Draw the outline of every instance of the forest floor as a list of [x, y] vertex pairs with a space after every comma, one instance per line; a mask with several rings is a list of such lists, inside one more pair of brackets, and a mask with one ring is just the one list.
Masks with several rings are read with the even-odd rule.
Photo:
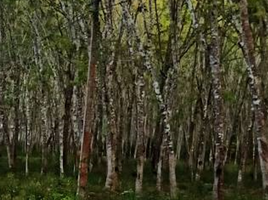
[[[24, 158], [18, 157], [17, 168], [13, 173], [8, 170], [7, 165], [7, 161], [5, 157], [0, 157], [0, 200], [35, 200], [39, 199], [50, 200], [70, 200], [75, 199], [76, 185], [76, 176], [71, 173], [71, 166], [70, 173], [63, 178], [59, 178], [58, 173], [58, 166], [56, 162], [50, 162], [49, 173], [45, 175], [40, 175], [40, 158], [31, 158], [29, 167], [30, 169], [30, 175], [25, 177], [24, 170]], [[142, 196], [137, 197], [133, 192], [135, 183], [135, 161], [130, 161], [124, 164], [121, 176], [121, 186], [120, 191], [111, 193], [103, 189], [105, 181], [106, 167], [104, 163], [100, 166], [95, 166], [89, 176], [88, 195], [90, 200], [166, 200], [170, 199], [168, 193], [168, 173], [164, 172], [163, 192], [161, 194], [156, 192], [155, 187], [156, 178], [150, 167], [150, 163], [146, 164], [144, 175], [144, 192]], [[177, 168], [177, 179], [179, 191], [177, 200], [208, 200], [212, 199], [213, 170], [208, 170], [203, 173], [201, 181], [195, 182], [191, 181], [189, 169], [183, 164], [179, 164]], [[244, 182], [244, 187], [237, 188], [237, 167], [228, 163], [225, 173], [225, 192], [225, 200], [260, 200], [262, 195], [261, 184], [261, 177], [259, 176], [257, 182], [253, 181], [251, 173], [247, 173]]]

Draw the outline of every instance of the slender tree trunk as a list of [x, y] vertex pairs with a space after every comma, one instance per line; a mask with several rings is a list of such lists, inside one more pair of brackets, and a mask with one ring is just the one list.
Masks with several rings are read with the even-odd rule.
[[[25, 101], [25, 109], [26, 125], [26, 129], [25, 146], [26, 151], [25, 160], [25, 172], [26, 176], [29, 175], [29, 157], [31, 141], [32, 130], [31, 113], [30, 92], [27, 88], [26, 90]], [[27, 80], [26, 78], [25, 76], [25, 80]]]
[[81, 122], [83, 117], [82, 114], [82, 104], [83, 106], [82, 100], [82, 96], [80, 90], [82, 89], [76, 85], [74, 88], [73, 100], [74, 98], [73, 109], [72, 121], [73, 127], [73, 145], [74, 149], [73, 151], [74, 167], [73, 171], [75, 174], [77, 170], [78, 172], [79, 164], [79, 152], [81, 148], [80, 147], [80, 140], [82, 133], [82, 124]]
[[[121, 21], [119, 25], [119, 34], [113, 49], [110, 62], [108, 63], [106, 71], [107, 76], [106, 89], [106, 101], [108, 124], [109, 128], [106, 141], [107, 145], [107, 173], [105, 185], [105, 188], [114, 191], [118, 189], [119, 185], [119, 173], [117, 153], [118, 153], [117, 149], [119, 148], [120, 142], [118, 141], [119, 137], [119, 130], [117, 125], [116, 116], [116, 101], [115, 103], [116, 91], [115, 87], [116, 79], [116, 72], [120, 46], [123, 34], [123, 21]], [[112, 30], [112, 22], [108, 22], [107, 27], [108, 25], [108, 38], [111, 39]], [[112, 11], [110, 11], [110, 17], [112, 17]]]
[[109, 99], [109, 103], [107, 105], [107, 114], [109, 122], [109, 130], [108, 135], [106, 139], [107, 159], [107, 174], [106, 178], [105, 187], [106, 188], [112, 191], [115, 191], [118, 187], [118, 171], [116, 161], [117, 143], [118, 131], [117, 127], [116, 120], [114, 97], [113, 78], [114, 70], [113, 73], [110, 65], [108, 68], [108, 74], [107, 95]]
[[226, 151], [224, 144], [224, 122], [222, 92], [221, 82], [222, 74], [221, 76], [220, 59], [220, 47], [219, 43], [218, 24], [217, 20], [218, 16], [217, 11], [218, 9], [217, 0], [212, 1], [211, 29], [211, 34], [210, 55], [209, 57], [212, 76], [213, 92], [214, 103], [214, 107], [213, 107], [215, 119], [214, 118], [215, 150], [214, 175], [213, 194], [213, 200], [223, 200], [223, 186], [224, 166], [224, 162]]
[[47, 95], [43, 90], [42, 92], [42, 98], [43, 98], [41, 110], [41, 133], [42, 153], [42, 159], [41, 174], [45, 174], [47, 171], [48, 159], [47, 161], [48, 151], [47, 145], [48, 131], [48, 99]]
[[144, 126], [145, 122], [144, 109], [144, 101], [145, 95], [144, 86], [145, 84], [142, 71], [138, 75], [138, 81], [137, 86], [138, 84], [137, 91], [137, 113], [138, 117], [137, 130], [137, 174], [135, 188], [136, 193], [140, 194], [142, 190], [143, 180], [144, 161], [145, 157], [145, 142], [144, 144], [145, 139]]
[[130, 140], [131, 136], [132, 125], [133, 119], [133, 108], [134, 100], [132, 92], [132, 90], [136, 91], [135, 90], [135, 86], [133, 86], [133, 88], [134, 89], [130, 89], [128, 97], [129, 99], [129, 103], [127, 108], [126, 125], [126, 130], [127, 134], [126, 139], [125, 150], [126, 158], [130, 158], [131, 156], [131, 148], [132, 148]]
[[[152, 64], [151, 66], [150, 54], [147, 49], [145, 49], [135, 29], [135, 26], [134, 21], [129, 11], [127, 3], [123, 3], [123, 13], [125, 22], [127, 25], [128, 29], [132, 35], [135, 39], [139, 48], [139, 53], [143, 59], [144, 63], [144, 65], [150, 73], [152, 78], [152, 86], [159, 105], [160, 111], [162, 117], [164, 128], [164, 135], [166, 138], [165, 142], [163, 143], [168, 149], [169, 166], [170, 184], [170, 194], [172, 198], [176, 198], [177, 188], [176, 182], [175, 165], [175, 159], [173, 147], [173, 141], [171, 137], [170, 125], [169, 118], [170, 111], [168, 106], [164, 100], [159, 87], [159, 83], [156, 77], [155, 70], [154, 71]], [[168, 85], [166, 89], [168, 89], [165, 91], [167, 91], [171, 90], [170, 85]], [[172, 77], [173, 73], [171, 71], [170, 76]], [[166, 82], [170, 84], [169, 80]], [[146, 47], [149, 49], [149, 45]]]
[[197, 168], [195, 176], [195, 178], [198, 182], [199, 181], [204, 168], [205, 156], [206, 147], [207, 137], [206, 138], [207, 132], [207, 124], [208, 120], [207, 113], [207, 108], [209, 100], [209, 96], [207, 101], [203, 103], [202, 112], [202, 125], [201, 132], [199, 138], [199, 142], [197, 158]]
[[[64, 134], [63, 130], [64, 130], [63, 126], [61, 122], [59, 122], [59, 157], [60, 167], [59, 165], [60, 169], [60, 176], [62, 177], [64, 174], [64, 141], [63, 143], [64, 139]], [[61, 117], [59, 120], [61, 121]]]
[[64, 151], [61, 153], [63, 159], [60, 159], [61, 163], [61, 171], [60, 175], [63, 176], [67, 166], [68, 162], [68, 157], [70, 138], [70, 131], [71, 125], [70, 127], [71, 121], [71, 113], [72, 101], [73, 91], [73, 87], [70, 82], [73, 81], [72, 75], [71, 73], [71, 69], [69, 69], [68, 72], [68, 82], [64, 91], [65, 101], [64, 110], [63, 123], [63, 150], [62, 148], [60, 149]]
[[[7, 153], [8, 165], [9, 169], [12, 169], [13, 167], [13, 165], [11, 157], [11, 151], [10, 136], [9, 123], [9, 119], [7, 114], [7, 110], [3, 109], [4, 110], [0, 110], [1, 123], [2, 123], [3, 128], [4, 142], [6, 146]], [[5, 105], [5, 97], [3, 92], [5, 91], [6, 87], [5, 78], [5, 74], [2, 72], [0, 72], [1, 77], [0, 90], [1, 95], [0, 98], [0, 104], [1, 106]]]
[[156, 188], [158, 192], [161, 192], [162, 190], [162, 175], [163, 159], [164, 148], [163, 144], [164, 146], [163, 141], [160, 145], [159, 153], [159, 157], [157, 165], [157, 169], [156, 184]]
[[38, 26], [38, 22], [37, 11], [35, 11], [32, 17], [33, 19], [31, 22], [33, 35], [34, 35], [33, 41], [34, 59], [36, 66], [39, 68], [40, 72], [39, 76], [40, 78], [41, 89], [40, 89], [41, 119], [40, 127], [41, 137], [42, 154], [41, 163], [41, 174], [42, 174], [46, 173], [48, 161], [47, 160], [47, 145], [48, 129], [49, 131], [48, 124], [48, 103], [49, 105], [48, 92], [46, 86], [46, 82], [44, 76], [42, 76], [45, 70], [42, 57], [42, 40], [39, 31]]
[[94, 115], [94, 111], [95, 105], [94, 105], [96, 93], [96, 70], [98, 57], [99, 41], [99, 6], [100, 0], [92, 0], [92, 12], [91, 19], [92, 17], [90, 48], [88, 48], [89, 61], [88, 72], [88, 77], [86, 89], [85, 107], [83, 123], [83, 133], [81, 143], [81, 147], [80, 160], [79, 169], [78, 182], [77, 195], [81, 198], [85, 198], [86, 194], [86, 190], [88, 175], [88, 164], [90, 152], [90, 146], [93, 134]]
[[[6, 75], [4, 69], [4, 63], [2, 58], [0, 61], [0, 68], [1, 66], [0, 75], [0, 119], [0, 123], [2, 123], [3, 129], [3, 134], [4, 142], [6, 146], [7, 153], [8, 165], [9, 169], [13, 169], [13, 165], [11, 161], [11, 148], [9, 132], [8, 120], [9, 122], [7, 111], [5, 108], [5, 97], [4, 93], [6, 90]], [[4, 26], [3, 20], [1, 20], [0, 23], [0, 44], [2, 47], [2, 43], [3, 45], [5, 39]], [[0, 3], [0, 16], [3, 17], [3, 13], [4, 11], [2, 3]], [[1, 47], [0, 51], [1, 49], [0, 53], [4, 53], [3, 52]]]
[[[254, 124], [254, 114], [250, 112], [252, 116], [250, 120], [250, 122], [248, 126], [247, 130], [242, 131], [243, 136], [242, 140], [241, 149], [241, 153], [238, 173], [238, 177], [237, 182], [238, 182], [238, 186], [241, 186], [242, 184], [245, 172], [246, 162], [248, 151], [249, 141], [250, 135], [252, 135]], [[243, 124], [240, 125], [243, 126]], [[250, 110], [252, 110], [251, 108]]]
[[268, 199], [268, 158], [267, 160], [268, 154], [268, 146], [267, 139], [264, 132], [264, 114], [262, 110], [262, 103], [263, 105], [261, 94], [261, 81], [258, 72], [255, 55], [254, 42], [249, 22], [248, 9], [248, 4], [247, 0], [240, 0], [240, 6], [241, 16], [242, 28], [241, 37], [242, 43], [240, 44], [247, 64], [247, 69], [250, 89], [252, 97], [252, 101], [256, 123], [256, 132], [258, 149], [260, 164], [262, 175], [262, 181], [264, 196], [265, 199]]
[[183, 142], [183, 131], [181, 126], [180, 126], [178, 131], [178, 135], [176, 149], [176, 158], [179, 162], [181, 154], [181, 150]]
[[117, 153], [117, 165], [119, 174], [121, 174], [123, 166], [123, 148], [122, 146], [123, 142], [124, 124], [124, 105], [123, 105], [125, 100], [123, 96], [125, 95], [120, 87], [119, 92], [120, 97], [118, 104], [119, 104], [118, 113], [119, 111], [118, 120], [118, 133], [117, 142], [118, 140], [117, 150], [116, 155]]
[[12, 141], [12, 150], [11, 159], [13, 164], [13, 168], [15, 167], [16, 163], [17, 154], [17, 150], [18, 138], [20, 130], [20, 96], [20, 82], [21, 84], [20, 70], [18, 69], [16, 69], [16, 72], [15, 77], [16, 77], [14, 89], [14, 97], [15, 95], [14, 102], [14, 115], [15, 113], [14, 120], [14, 131]]

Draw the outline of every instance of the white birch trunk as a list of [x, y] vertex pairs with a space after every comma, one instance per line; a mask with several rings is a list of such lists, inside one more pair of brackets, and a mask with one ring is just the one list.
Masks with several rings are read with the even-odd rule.
[[59, 155], [60, 170], [60, 177], [63, 177], [64, 175], [64, 163], [63, 159], [64, 155], [63, 156], [64, 152], [63, 137], [63, 128], [62, 119], [60, 119], [59, 126], [59, 150], [60, 156]]
[[225, 136], [224, 132], [223, 103], [221, 91], [222, 90], [221, 85], [220, 50], [218, 28], [217, 18], [218, 14], [218, 5], [215, 0], [211, 4], [211, 10], [212, 8], [211, 17], [211, 45], [210, 43], [211, 48], [210, 52], [209, 59], [211, 70], [212, 78], [213, 92], [214, 104], [213, 108], [215, 115], [214, 123], [215, 145], [215, 153], [214, 172], [213, 195], [213, 200], [219, 200], [223, 199], [223, 186], [224, 166], [225, 162], [224, 161], [226, 153], [226, 148], [224, 145], [224, 140]]
[[[123, 13], [124, 19], [130, 33], [134, 38], [139, 48], [139, 52], [140, 56], [144, 59], [144, 65], [150, 73], [153, 81], [153, 89], [157, 99], [160, 109], [164, 124], [164, 132], [165, 136], [167, 139], [165, 141], [165, 145], [168, 146], [169, 151], [169, 157], [171, 160], [171, 164], [173, 161], [174, 155], [173, 146], [173, 142], [171, 138], [169, 119], [169, 113], [168, 107], [165, 103], [162, 95], [160, 92], [159, 84], [157, 80], [155, 72], [151, 64], [150, 57], [150, 52], [148, 52], [149, 46], [148, 44], [146, 50], [141, 42], [141, 40], [138, 35], [136, 31], [134, 21], [131, 14], [129, 12], [128, 8], [127, 3], [123, 3]], [[175, 182], [173, 181], [177, 179], [174, 177], [169, 181], [171, 182], [170, 187], [170, 193], [173, 199], [176, 196], [175, 191], [177, 190], [176, 185], [176, 180]], [[173, 173], [173, 169], [169, 172], [173, 175], [175, 175], [175, 173]], [[169, 170], [170, 169], [175, 166], [170, 166]], [[159, 164], [159, 168], [163, 166]]]
[[107, 189], [111, 187], [113, 179], [112, 181], [113, 168], [112, 158], [112, 156], [113, 158], [112, 153], [113, 155], [112, 150], [111, 138], [108, 135], [106, 138], [106, 146], [107, 162], [107, 173], [106, 177], [105, 188], [107, 188]]
[[256, 132], [258, 151], [260, 163], [260, 166], [262, 174], [262, 181], [264, 197], [266, 199], [268, 199], [268, 159], [267, 161], [268, 153], [268, 146], [267, 139], [264, 133], [264, 114], [262, 108], [261, 84], [262, 80], [260, 78], [257, 74], [257, 66], [256, 62], [255, 53], [254, 42], [251, 29], [249, 22], [248, 9], [248, 4], [247, 0], [240, 0], [240, 4], [242, 31], [240, 27], [237, 27], [240, 33], [241, 41], [240, 45], [242, 49], [247, 66], [248, 80], [250, 91], [251, 91], [253, 108], [254, 108], [254, 113], [256, 121]]

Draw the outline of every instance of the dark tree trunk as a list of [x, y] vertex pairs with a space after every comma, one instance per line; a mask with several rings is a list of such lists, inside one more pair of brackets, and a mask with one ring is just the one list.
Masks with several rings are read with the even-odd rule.
[[63, 163], [65, 173], [68, 162], [68, 158], [70, 139], [70, 135], [71, 113], [72, 103], [73, 91], [73, 87], [70, 82], [73, 80], [72, 75], [70, 70], [68, 70], [68, 78], [71, 79], [67, 82], [69, 82], [64, 91], [65, 101], [64, 106], [64, 110], [63, 123]]

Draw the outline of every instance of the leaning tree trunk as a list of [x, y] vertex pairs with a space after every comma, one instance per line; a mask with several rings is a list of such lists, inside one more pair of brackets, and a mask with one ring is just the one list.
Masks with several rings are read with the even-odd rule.
[[215, 141], [214, 139], [215, 147], [215, 152], [214, 173], [213, 196], [213, 200], [219, 200], [223, 199], [223, 187], [224, 165], [224, 160], [226, 152], [226, 149], [224, 145], [224, 124], [223, 107], [223, 103], [221, 91], [221, 80], [220, 57], [220, 50], [217, 17], [217, 0], [214, 0], [212, 4], [211, 27], [211, 35], [210, 54], [209, 58], [211, 70], [212, 78], [213, 94], [214, 102], [213, 107], [215, 119], [214, 120], [214, 127]]
[[92, 17], [91, 31], [91, 35], [90, 48], [88, 48], [89, 57], [88, 76], [86, 90], [85, 109], [84, 113], [83, 126], [83, 132], [81, 144], [80, 160], [79, 169], [78, 182], [77, 195], [81, 198], [85, 198], [86, 190], [88, 175], [88, 165], [90, 150], [94, 120], [94, 116], [96, 89], [96, 71], [98, 54], [99, 44], [99, 6], [100, 0], [92, 0], [92, 12], [91, 19]]
[[242, 25], [241, 40], [242, 42], [240, 43], [247, 65], [248, 81], [252, 97], [252, 102], [254, 110], [255, 119], [256, 125], [256, 133], [258, 149], [260, 164], [262, 175], [262, 180], [264, 196], [265, 199], [268, 199], [268, 146], [268, 142], [263, 129], [264, 125], [264, 114], [262, 110], [261, 91], [261, 81], [258, 75], [255, 55], [254, 42], [249, 22], [248, 9], [248, 5], [247, 0], [241, 0], [240, 3], [241, 21]]

